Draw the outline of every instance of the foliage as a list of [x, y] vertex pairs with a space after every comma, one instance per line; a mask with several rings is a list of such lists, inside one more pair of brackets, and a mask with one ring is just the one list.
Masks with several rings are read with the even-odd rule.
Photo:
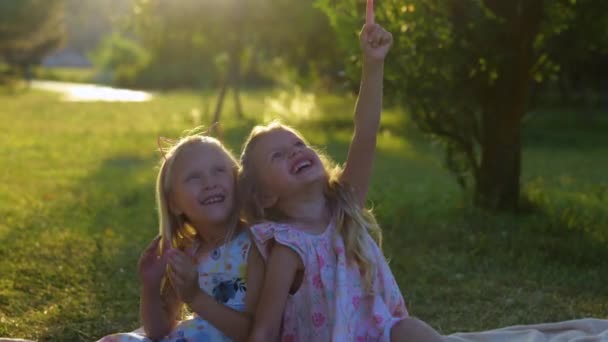
[[114, 83], [125, 85], [133, 84], [135, 77], [147, 66], [150, 58], [146, 50], [134, 41], [115, 34], [107, 37], [101, 42], [99, 47], [92, 55], [94, 61], [98, 69], [111, 74]]
[[0, 59], [10, 66], [13, 72], [24, 72], [28, 66], [40, 63], [43, 57], [61, 44], [64, 38], [63, 0], [22, 0], [18, 1], [0, 1]]
[[[210, 85], [222, 83], [226, 77], [237, 77], [251, 84], [259, 84], [276, 77], [278, 71], [271, 66], [277, 58], [296, 70], [298, 76], [307, 77], [316, 74], [337, 73], [341, 57], [335, 47], [333, 33], [325, 16], [309, 2], [288, 0], [204, 1], [185, 0], [181, 1], [141, 0], [135, 2], [134, 13], [134, 28], [144, 47], [150, 52], [152, 59], [150, 67], [143, 75], [146, 81], [168, 87]], [[238, 75], [227, 75], [235, 71]]]
[[[518, 207], [521, 163], [521, 120], [526, 110], [529, 89], [533, 79], [540, 81], [559, 72], [560, 51], [565, 47], [555, 49], [568, 32], [574, 32], [581, 45], [589, 46], [586, 50], [607, 48], [604, 30], [598, 29], [606, 20], [606, 11], [597, 11], [598, 1], [588, 0], [515, 1], [477, 0], [458, 1], [389, 0], [377, 2], [376, 19], [395, 35], [395, 46], [388, 58], [387, 72], [387, 88], [388, 98], [410, 109], [419, 128], [435, 137], [444, 146], [446, 165], [462, 186], [473, 186], [475, 203], [485, 208], [514, 210]], [[362, 21], [365, 4], [357, 0], [342, 1], [337, 4], [329, 0], [318, 0], [319, 4], [329, 15], [343, 45], [349, 48], [355, 62], [349, 70], [351, 77], [356, 78], [354, 71], [359, 69], [358, 46], [353, 36]], [[591, 17], [602, 19], [580, 30], [576, 23]], [[595, 37], [588, 43], [583, 43], [588, 35]]]

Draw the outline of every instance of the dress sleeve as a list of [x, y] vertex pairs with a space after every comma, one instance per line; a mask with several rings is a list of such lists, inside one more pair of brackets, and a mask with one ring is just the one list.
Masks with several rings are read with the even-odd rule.
[[295, 228], [289, 225], [273, 223], [274, 222], [264, 222], [266, 223], [257, 224], [251, 227], [252, 238], [262, 257], [266, 260], [274, 243], [278, 243], [291, 249], [299, 255], [304, 265], [306, 265], [308, 246], [307, 240], [301, 232]]
[[408, 312], [406, 308], [405, 301], [400, 290], [397, 282], [391, 270], [387, 261], [382, 252], [374, 240], [369, 235], [368, 237], [369, 249], [373, 255], [376, 265], [376, 272], [375, 287], [374, 292], [381, 296], [389, 311], [393, 318], [401, 319], [408, 316]]

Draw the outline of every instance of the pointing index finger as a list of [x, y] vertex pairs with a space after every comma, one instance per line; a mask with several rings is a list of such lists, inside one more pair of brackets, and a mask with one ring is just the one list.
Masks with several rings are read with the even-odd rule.
[[370, 25], [374, 24], [374, 0], [367, 0], [366, 11], [366, 25]]

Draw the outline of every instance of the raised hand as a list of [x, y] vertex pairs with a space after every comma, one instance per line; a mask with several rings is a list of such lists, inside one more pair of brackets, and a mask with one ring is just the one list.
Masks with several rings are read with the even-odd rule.
[[198, 271], [196, 266], [192, 259], [183, 252], [176, 249], [170, 249], [168, 252], [169, 257], [168, 261], [170, 266], [169, 276], [172, 284], [178, 296], [182, 302], [189, 304], [193, 301], [197, 294], [201, 292], [198, 282]]
[[363, 52], [364, 62], [383, 62], [393, 42], [393, 38], [391, 34], [379, 25], [375, 24], [374, 5], [374, 0], [367, 0], [365, 24], [360, 34], [360, 44]]
[[143, 285], [153, 287], [160, 286], [163, 277], [166, 269], [168, 256], [166, 252], [169, 248], [169, 244], [164, 241], [162, 243], [162, 249], [158, 249], [161, 244], [161, 238], [159, 235], [151, 242], [141, 254], [138, 264], [138, 272]]
[[366, 9], [366, 22], [364, 22], [368, 25], [374, 24], [375, 23], [374, 12], [374, 0], [367, 0]]
[[383, 62], [393, 43], [393, 39], [392, 34], [387, 31], [379, 25], [372, 22], [371, 24], [366, 23], [363, 28], [360, 34], [360, 43], [363, 54], [364, 62]]

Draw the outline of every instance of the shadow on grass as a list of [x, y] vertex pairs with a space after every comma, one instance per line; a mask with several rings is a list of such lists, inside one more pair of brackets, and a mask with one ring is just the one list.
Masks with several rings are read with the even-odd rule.
[[136, 279], [136, 262], [146, 242], [155, 236], [157, 231], [154, 207], [154, 194], [153, 183], [155, 158], [120, 156], [105, 161], [97, 171], [79, 182], [70, 192], [69, 201], [50, 205], [43, 214], [32, 212], [29, 220], [19, 223], [14, 234], [7, 235], [0, 241], [0, 245], [15, 247], [11, 252], [11, 274], [3, 275], [12, 278], [13, 283], [7, 297], [0, 296], [0, 303], [6, 306], [12, 316], [22, 315], [42, 324], [44, 331], [31, 331], [31, 336], [20, 336], [45, 341], [55, 341], [94, 340], [109, 332], [127, 330], [136, 327], [138, 319], [138, 287]]
[[528, 113], [523, 123], [523, 138], [524, 146], [536, 148], [546, 148], [551, 150], [568, 148], [572, 149], [583, 150], [595, 149], [608, 147], [608, 112], [603, 112], [584, 110], [570, 109], [572, 110], [559, 109], [561, 110], [543, 111], [539, 111]]

